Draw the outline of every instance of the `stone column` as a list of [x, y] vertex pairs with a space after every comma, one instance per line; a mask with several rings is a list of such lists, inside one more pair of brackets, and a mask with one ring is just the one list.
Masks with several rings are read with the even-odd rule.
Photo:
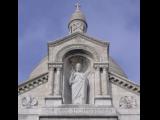
[[60, 92], [61, 80], [61, 72], [62, 66], [57, 66], [56, 69], [55, 77], [54, 84], [54, 93], [53, 91], [54, 95], [55, 96], [60, 96]]
[[53, 95], [53, 86], [54, 74], [54, 70], [53, 66], [49, 64], [49, 68], [48, 79], [48, 85], [49, 95]]
[[96, 69], [95, 74], [95, 96], [97, 96], [101, 95], [101, 90], [100, 77], [100, 67], [99, 66], [95, 66], [95, 71]]
[[102, 67], [102, 80], [101, 84], [102, 88], [102, 95], [107, 95], [107, 87], [106, 74], [106, 67]]
[[102, 95], [104, 96], [108, 95], [108, 84], [109, 80], [108, 82], [108, 76], [107, 67], [105, 66], [103, 67], [102, 68], [102, 80], [101, 84], [102, 88]]
[[[95, 82], [95, 91], [96, 95], [95, 93], [94, 103], [97, 105], [103, 105], [112, 106], [112, 99], [110, 95], [108, 95], [108, 87], [109, 83], [107, 82], [109, 82], [108, 77], [108, 70], [107, 72], [108, 67], [108, 63], [106, 61], [105, 63], [99, 62], [100, 63], [95, 63], [94, 66], [96, 68], [95, 77], [96, 75]], [[100, 69], [102, 69], [102, 73], [100, 73]]]
[[45, 106], [47, 106], [52, 107], [61, 105], [63, 101], [62, 98], [61, 91], [60, 93], [61, 89], [60, 91], [61, 83], [61, 77], [62, 79], [61, 74], [61, 72], [63, 64], [64, 63], [61, 63], [57, 62], [59, 63], [50, 63], [49, 66], [49, 80], [48, 82], [49, 86], [49, 90], [51, 91], [49, 95], [45, 97]]

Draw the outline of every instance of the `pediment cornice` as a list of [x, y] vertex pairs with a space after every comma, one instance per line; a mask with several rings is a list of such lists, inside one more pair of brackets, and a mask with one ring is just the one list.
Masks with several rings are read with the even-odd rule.
[[78, 38], [82, 38], [96, 44], [101, 46], [105, 47], [109, 45], [109, 42], [105, 42], [101, 40], [96, 39], [89, 36], [84, 33], [83, 33], [78, 32], [74, 33], [65, 37], [58, 39], [54, 41], [48, 42], [48, 47], [58, 46], [59, 45], [72, 39], [80, 37]]
[[140, 86], [132, 81], [129, 80], [113, 72], [110, 72], [110, 77], [109, 78], [112, 83], [121, 87], [128, 90], [129, 91], [133, 92], [139, 95], [140, 93]]
[[18, 95], [19, 95], [28, 91], [30, 91], [30, 90], [35, 88], [38, 87], [38, 86], [43, 84], [47, 82], [48, 80], [48, 72], [43, 74], [42, 74], [36, 77], [31, 79], [24, 82], [19, 85], [18, 86]]

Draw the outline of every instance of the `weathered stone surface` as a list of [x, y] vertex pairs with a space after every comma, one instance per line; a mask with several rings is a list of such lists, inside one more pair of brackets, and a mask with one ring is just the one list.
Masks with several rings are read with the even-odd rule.
[[[33, 117], [32, 119], [39, 119], [40, 116], [42, 120], [49, 119], [69, 119], [67, 118], [45, 118], [45, 116], [49, 116], [54, 117], [58, 115], [61, 116], [72, 116], [71, 120], [72, 119], [89, 119], [84, 117], [82, 118], [78, 118], [77, 115], [86, 116], [101, 116], [106, 115], [105, 118], [89, 118], [92, 119], [102, 119], [106, 120], [111, 119], [116, 119], [115, 116], [127, 120], [130, 115], [135, 120], [139, 120], [139, 95], [125, 89], [121, 86], [117, 86], [109, 81], [109, 72], [107, 68], [109, 61], [108, 63], [109, 58], [108, 57], [107, 46], [103, 46], [84, 39], [86, 38], [77, 37], [61, 43], [56, 46], [49, 46], [49, 54], [48, 69], [52, 68], [53, 66], [51, 75], [49, 70], [48, 77], [49, 81], [38, 86], [24, 93], [19, 95], [19, 116], [20, 114], [19, 120], [27, 120]], [[86, 107], [82, 108], [70, 108], [68, 105], [63, 108], [54, 108], [66, 104], [71, 104], [71, 86], [69, 86], [69, 78], [71, 74], [71, 68], [77, 63], [75, 62], [79, 62], [83, 64], [83, 71], [91, 71], [91, 74], [88, 76], [89, 84], [88, 104], [93, 105], [100, 105], [106, 107], [104, 111], [98, 109], [98, 107], [86, 109]], [[120, 99], [125, 96], [132, 96], [136, 99], [137, 103], [136, 107], [130, 107], [125, 111], [126, 107], [121, 107], [120, 106]], [[29, 96], [37, 98], [37, 106], [32, 105], [32, 106], [28, 108], [23, 106], [21, 102], [23, 98]], [[117, 111], [114, 113], [114, 118], [107, 118], [109, 113], [106, 109], [110, 106], [114, 106]], [[76, 39], [80, 40], [78, 44]], [[36, 118], [33, 114], [38, 115]], [[105, 97], [107, 93], [109, 97]], [[25, 117], [30, 114], [32, 116]], [[59, 68], [61, 63], [61, 70]], [[77, 113], [72, 112], [75, 110]], [[117, 78], [121, 80], [121, 77]], [[58, 82], [54, 82], [55, 79]], [[54, 97], [48, 97], [52, 95]], [[118, 116], [117, 112], [120, 114]], [[105, 75], [106, 77], [106, 82], [105, 79]], [[60, 98], [57, 96], [61, 96]], [[125, 106], [125, 102], [124, 105]]]
[[[71, 20], [69, 26], [70, 31], [70, 35], [61, 39], [48, 43], [48, 55], [33, 71], [29, 77], [33, 79], [27, 81], [29, 82], [24, 83], [19, 86], [18, 107], [18, 119], [21, 120], [140, 120], [140, 105], [139, 86], [129, 81], [123, 71], [109, 56], [109, 43], [100, 41], [90, 37], [83, 33], [87, 30], [87, 25], [85, 19], [79, 20], [75, 20]], [[77, 63], [80, 63], [82, 68], [80, 71], [77, 66], [73, 75], [72, 75], [74, 67]], [[72, 18], [83, 18], [83, 16], [77, 14]], [[76, 87], [73, 87], [73, 82], [77, 82]], [[82, 21], [81, 27], [79, 25]], [[72, 95], [76, 92], [75, 96]], [[80, 85], [82, 81], [83, 85]], [[79, 83], [76, 81], [80, 81]], [[74, 29], [73, 31], [72, 26]]]

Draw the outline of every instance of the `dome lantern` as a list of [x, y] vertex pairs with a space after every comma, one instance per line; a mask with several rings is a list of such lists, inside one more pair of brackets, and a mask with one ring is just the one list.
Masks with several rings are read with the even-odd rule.
[[74, 6], [76, 6], [76, 10], [75, 11], [72, 15], [69, 22], [68, 27], [70, 35], [71, 34], [77, 32], [86, 33], [87, 31], [87, 24], [86, 19], [84, 15], [81, 11], [80, 8], [80, 4], [78, 3]]

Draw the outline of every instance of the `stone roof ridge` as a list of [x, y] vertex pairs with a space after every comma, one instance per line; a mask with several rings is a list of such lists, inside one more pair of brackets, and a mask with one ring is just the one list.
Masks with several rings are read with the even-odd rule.
[[65, 42], [75, 37], [79, 36], [87, 38], [92, 40], [93, 42], [98, 43], [102, 45], [109, 45], [109, 42], [105, 40], [99, 40], [99, 39], [88, 36], [88, 34], [79, 32], [78, 32], [71, 34], [61, 38], [57, 39], [53, 41], [49, 41], [48, 44], [49, 45], [53, 46], [51, 45], [57, 45], [57, 44]]

